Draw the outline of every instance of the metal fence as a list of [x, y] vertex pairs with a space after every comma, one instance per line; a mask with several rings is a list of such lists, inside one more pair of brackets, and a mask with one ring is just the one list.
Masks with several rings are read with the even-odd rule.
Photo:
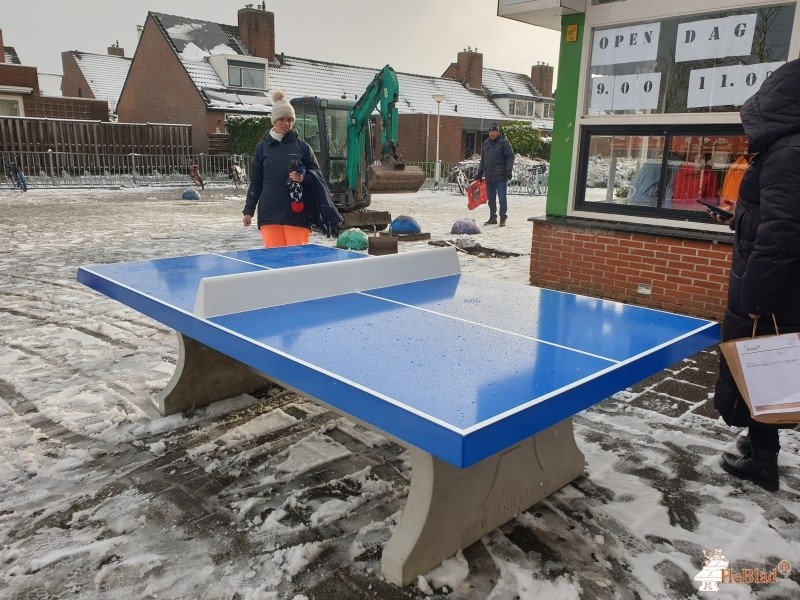
[[[253, 159], [248, 155], [156, 155], [132, 153], [127, 155], [46, 151], [34, 152], [0, 153], [0, 164], [3, 172], [0, 176], [0, 188], [11, 188], [15, 184], [7, 175], [6, 165], [15, 160], [21, 166], [29, 188], [103, 188], [153, 186], [186, 186], [194, 183], [190, 175], [191, 164], [197, 164], [204, 184], [230, 185], [230, 166], [236, 162], [244, 169], [245, 181]], [[442, 162], [439, 186], [435, 181], [435, 164], [430, 162], [405, 164], [422, 168], [427, 177], [422, 189], [432, 191], [438, 190], [463, 194], [467, 182], [478, 168], [463, 161], [455, 165]], [[547, 193], [547, 172], [520, 162], [514, 169], [514, 176], [509, 183], [508, 194], [541, 195]]]
[[21, 166], [29, 188], [56, 187], [66, 188], [101, 187], [173, 186], [191, 185], [190, 169], [192, 164], [197, 164], [202, 178], [206, 184], [229, 184], [230, 165], [236, 162], [246, 171], [250, 168], [252, 157], [245, 155], [155, 155], [131, 153], [127, 155], [46, 151], [48, 152], [21, 152], [0, 154], [3, 170], [0, 187], [13, 187], [13, 183], [7, 175], [6, 165], [14, 161]]
[[[435, 163], [419, 163], [407, 162], [407, 166], [419, 166], [426, 173], [426, 180], [421, 189], [431, 191], [439, 190], [454, 193], [465, 194], [468, 183], [475, 177], [479, 161], [467, 159], [456, 164], [442, 163], [440, 174], [440, 181], [437, 187], [435, 179]], [[512, 178], [508, 183], [507, 192], [512, 195], [546, 195], [548, 186], [548, 165], [543, 161], [533, 161], [524, 158], [516, 161], [513, 169]]]

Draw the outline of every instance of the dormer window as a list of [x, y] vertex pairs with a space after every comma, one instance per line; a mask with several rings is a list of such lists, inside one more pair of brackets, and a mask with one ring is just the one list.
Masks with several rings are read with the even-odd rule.
[[209, 56], [208, 61], [222, 82], [225, 87], [257, 90], [264, 91], [268, 88], [268, 73], [267, 60], [259, 57], [227, 54], [217, 54]]
[[264, 90], [266, 87], [266, 65], [236, 60], [228, 60], [228, 85], [231, 87], [237, 87]]
[[509, 100], [509, 110], [508, 114], [512, 116], [525, 116], [530, 117], [534, 116], [534, 102], [530, 101], [514, 100]]

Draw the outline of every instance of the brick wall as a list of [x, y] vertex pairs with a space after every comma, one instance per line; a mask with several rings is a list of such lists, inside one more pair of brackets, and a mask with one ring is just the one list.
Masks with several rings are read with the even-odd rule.
[[48, 118], [103, 121], [109, 121], [109, 109], [107, 101], [84, 98], [76, 98], [37, 96], [26, 96], [23, 99], [25, 115], [30, 118]]
[[[427, 144], [427, 161], [434, 162], [436, 154], [436, 137], [437, 115], [420, 115], [401, 115], [398, 120], [398, 136], [400, 147], [400, 153], [407, 162], [420, 162], [425, 160]], [[439, 158], [444, 162], [452, 164], [464, 159], [464, 147], [462, 121], [461, 117], [440, 116]]]
[[[533, 226], [530, 277], [532, 285], [714, 319], [721, 319], [725, 309], [731, 253], [731, 244], [601, 229], [541, 221], [535, 221]], [[643, 285], [650, 285], [651, 293], [645, 294], [639, 288]]]
[[194, 153], [208, 153], [209, 118], [206, 111], [206, 105], [177, 56], [152, 18], [148, 16], [117, 107], [119, 121], [129, 123], [163, 123], [192, 125], [192, 145]]
[[94, 95], [90, 87], [71, 52], [62, 52], [62, 68], [63, 72], [62, 87], [62, 92], [63, 96], [78, 98], [94, 98]]
[[34, 94], [40, 94], [38, 80], [38, 76], [36, 67], [31, 67], [5, 63], [0, 64], [0, 85], [23, 87], [32, 88]]

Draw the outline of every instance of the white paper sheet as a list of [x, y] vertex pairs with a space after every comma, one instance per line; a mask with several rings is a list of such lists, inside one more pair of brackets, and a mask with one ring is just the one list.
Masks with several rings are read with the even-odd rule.
[[800, 406], [800, 339], [796, 333], [783, 335], [754, 338], [750, 340], [741, 341], [736, 344], [754, 415], [796, 411]]

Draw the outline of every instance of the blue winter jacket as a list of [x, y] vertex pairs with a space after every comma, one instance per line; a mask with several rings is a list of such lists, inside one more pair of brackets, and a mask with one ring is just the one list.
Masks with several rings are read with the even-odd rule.
[[[320, 169], [315, 156], [306, 142], [300, 139], [295, 130], [290, 130], [280, 142], [273, 138], [268, 131], [256, 147], [251, 170], [251, 178], [243, 214], [253, 216], [257, 212], [257, 224], [259, 228], [264, 225], [276, 224], [310, 228], [311, 224], [307, 210], [296, 214], [291, 209], [290, 189], [288, 185], [290, 168], [290, 163], [294, 160], [300, 160], [307, 170], [314, 170], [319, 173]], [[303, 186], [305, 194], [310, 179], [304, 176]]]
[[483, 177], [489, 182], [508, 180], [512, 179], [512, 172], [514, 160], [514, 153], [510, 143], [503, 133], [500, 134], [495, 141], [488, 137], [483, 143], [480, 163], [477, 174], [478, 179]]

